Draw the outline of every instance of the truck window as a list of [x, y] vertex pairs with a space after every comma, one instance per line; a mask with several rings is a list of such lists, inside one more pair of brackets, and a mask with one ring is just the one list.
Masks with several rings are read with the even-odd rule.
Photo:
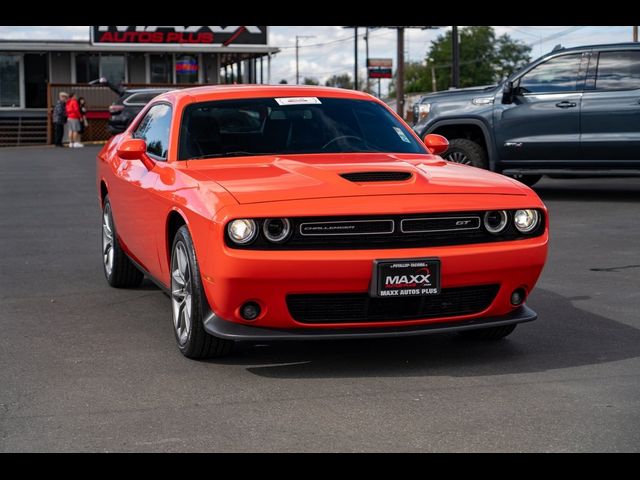
[[523, 93], [551, 93], [576, 91], [579, 77], [582, 54], [571, 54], [553, 58], [546, 62], [539, 65], [522, 77], [519, 85]]
[[600, 52], [596, 81], [596, 90], [625, 90], [640, 89], [640, 51], [619, 51], [615, 52]]

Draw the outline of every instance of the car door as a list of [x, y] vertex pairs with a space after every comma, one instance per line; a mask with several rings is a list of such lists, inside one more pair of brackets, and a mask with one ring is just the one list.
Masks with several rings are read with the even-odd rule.
[[559, 161], [579, 159], [580, 135], [580, 107], [588, 57], [584, 58], [582, 53], [572, 53], [553, 57], [533, 67], [514, 82], [514, 95], [512, 104], [496, 104], [494, 116], [494, 127], [497, 151], [501, 162], [508, 166], [536, 167], [555, 166]]
[[603, 51], [594, 54], [591, 60], [587, 82], [583, 98], [581, 114], [581, 150], [583, 158], [590, 161], [595, 168], [636, 167], [640, 166], [640, 50], [621, 50], [617, 51]]
[[[161, 209], [161, 202], [155, 191], [159, 176], [160, 165], [149, 171], [140, 160], [129, 160], [119, 159], [115, 184], [111, 187], [114, 218], [119, 235], [128, 252], [136, 262], [155, 277], [160, 278], [156, 243], [157, 231], [162, 221], [158, 220], [158, 213]], [[133, 132], [133, 137], [146, 140], [148, 156], [159, 164], [166, 162], [168, 155], [170, 130], [172, 118], [172, 108], [169, 104], [161, 103], [151, 107]]]

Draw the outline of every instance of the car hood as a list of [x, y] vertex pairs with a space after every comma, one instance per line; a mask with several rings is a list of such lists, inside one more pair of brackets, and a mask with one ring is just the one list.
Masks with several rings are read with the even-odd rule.
[[466, 96], [476, 96], [479, 94], [483, 94], [490, 95], [498, 89], [499, 85], [491, 85], [489, 86], [485, 86], [473, 87], [449, 90], [426, 94], [422, 99], [426, 102], [434, 100]]
[[[526, 195], [526, 189], [507, 177], [476, 168], [443, 161], [440, 157], [424, 155], [374, 154], [340, 154], [336, 155], [297, 155], [189, 161], [188, 168], [196, 176], [214, 181], [223, 187], [241, 204], [324, 198], [395, 195], [460, 194]], [[364, 172], [402, 172], [411, 174], [411, 178], [404, 181], [376, 182], [366, 183], [349, 181], [340, 175]]]

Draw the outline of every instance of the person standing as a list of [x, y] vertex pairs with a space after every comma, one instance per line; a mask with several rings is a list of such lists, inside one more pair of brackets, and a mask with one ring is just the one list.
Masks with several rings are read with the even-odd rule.
[[86, 103], [86, 99], [84, 97], [80, 97], [78, 100], [81, 113], [82, 116], [81, 121], [81, 128], [80, 135], [83, 136], [88, 126], [88, 118], [87, 120], [88, 107]]
[[75, 93], [72, 92], [66, 105], [66, 111], [68, 119], [70, 142], [70, 148], [81, 148], [85, 146], [80, 142], [80, 138], [82, 115], [81, 109]]
[[67, 122], [66, 104], [68, 100], [68, 94], [64, 92], [60, 92], [59, 99], [56, 104], [53, 111], [53, 123], [54, 145], [57, 147], [63, 147], [64, 127]]

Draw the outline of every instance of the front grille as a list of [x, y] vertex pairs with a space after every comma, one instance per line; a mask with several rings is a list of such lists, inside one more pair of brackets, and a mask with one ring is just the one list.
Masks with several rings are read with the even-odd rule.
[[341, 174], [341, 177], [352, 182], [357, 183], [385, 182], [396, 181], [406, 181], [412, 178], [413, 175], [409, 172], [379, 171], [377, 172], [360, 172]]
[[[225, 242], [231, 248], [249, 250], [353, 250], [412, 248], [464, 245], [517, 240], [539, 236], [544, 233], [546, 224], [543, 211], [540, 211], [541, 218], [539, 227], [535, 231], [525, 235], [517, 231], [513, 224], [510, 212], [509, 224], [505, 231], [498, 235], [490, 234], [483, 225], [484, 211], [426, 214], [331, 217], [306, 217], [290, 218], [292, 233], [287, 241], [280, 244], [269, 243], [261, 234], [253, 243], [246, 245], [233, 244], [225, 232]], [[264, 219], [257, 219], [258, 231], [262, 230]]]
[[309, 295], [291, 295], [287, 297], [287, 304], [291, 315], [297, 322], [310, 324], [386, 322], [453, 317], [480, 313], [488, 308], [494, 300], [499, 290], [499, 284], [468, 287], [443, 289], [441, 295], [418, 297], [396, 298], [372, 298], [367, 294], [331, 294]]

